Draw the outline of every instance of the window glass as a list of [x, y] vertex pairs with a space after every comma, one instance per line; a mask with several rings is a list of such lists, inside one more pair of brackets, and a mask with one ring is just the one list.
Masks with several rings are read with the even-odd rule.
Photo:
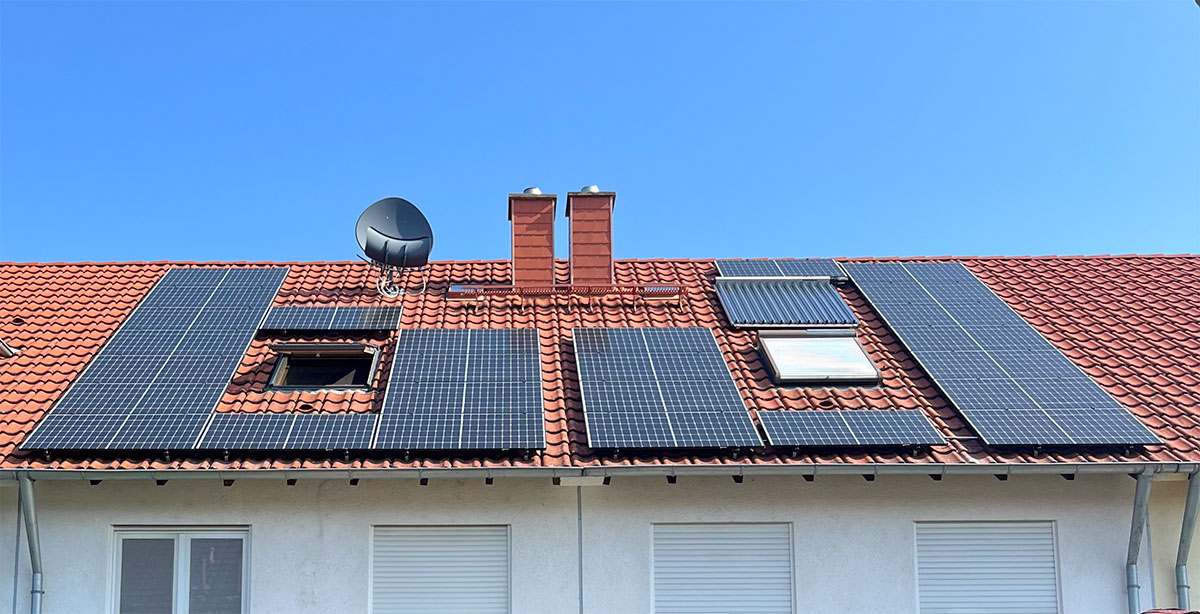
[[237, 614], [241, 612], [243, 566], [243, 540], [235, 538], [191, 538], [190, 543], [190, 575], [189, 614]]
[[281, 385], [288, 386], [316, 387], [329, 386], [349, 386], [364, 387], [368, 385], [372, 361], [372, 357], [346, 358], [313, 358], [293, 356], [288, 359], [287, 368]]
[[120, 614], [160, 614], [172, 612], [173, 606], [175, 540], [171, 538], [126, 538], [121, 541], [121, 551], [119, 609]]
[[817, 381], [874, 381], [879, 379], [879, 373], [854, 337], [771, 337], [765, 336], [760, 339], [763, 350], [778, 382]]

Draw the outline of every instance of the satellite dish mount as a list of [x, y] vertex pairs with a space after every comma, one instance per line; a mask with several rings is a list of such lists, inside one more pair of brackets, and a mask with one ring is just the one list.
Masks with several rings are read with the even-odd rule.
[[427, 220], [417, 207], [405, 199], [392, 197], [379, 200], [366, 209], [359, 218], [356, 227], [356, 238], [369, 263], [378, 271], [376, 290], [385, 297], [397, 297], [402, 289], [396, 282], [397, 269], [420, 269], [426, 266], [433, 246], [433, 232]]

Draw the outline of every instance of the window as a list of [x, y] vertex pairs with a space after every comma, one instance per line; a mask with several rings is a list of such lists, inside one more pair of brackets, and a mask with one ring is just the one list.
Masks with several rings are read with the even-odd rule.
[[247, 533], [245, 529], [148, 530], [138, 529], [121, 529], [116, 532], [114, 610], [119, 614], [239, 614], [248, 611], [246, 553]]
[[376, 526], [373, 531], [371, 561], [371, 614], [394, 614], [414, 612], [469, 612], [473, 614], [506, 614], [510, 611], [509, 530], [507, 526]]
[[978, 614], [1005, 614], [1013, 611], [1014, 604], [1020, 603], [1020, 612], [1031, 614], [1058, 614], [1059, 605], [1055, 537], [1053, 522], [917, 522], [916, 527], [916, 542], [919, 612], [923, 614], [949, 614], [957, 612], [970, 612]]
[[847, 333], [828, 331], [760, 331], [760, 346], [777, 382], [806, 382], [879, 381], [880, 374], [854, 336], [852, 330]]
[[373, 381], [379, 354], [377, 347], [363, 344], [278, 344], [271, 347], [279, 354], [270, 382], [272, 387], [295, 389], [351, 388], [369, 388]]
[[736, 612], [748, 614], [789, 614], [793, 612], [791, 528], [788, 524], [727, 523], [723, 524], [657, 524], [653, 526], [653, 601], [655, 614], [712, 613]]

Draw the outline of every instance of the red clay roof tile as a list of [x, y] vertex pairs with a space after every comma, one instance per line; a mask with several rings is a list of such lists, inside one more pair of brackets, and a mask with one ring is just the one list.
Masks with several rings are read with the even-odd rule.
[[[1110, 451], [1009, 451], [984, 447], [853, 286], [842, 288], [843, 297], [862, 321], [857, 337], [884, 375], [881, 387], [838, 389], [774, 387], [759, 357], [753, 333], [729, 327], [710, 280], [717, 273], [712, 260], [648, 260], [615, 262], [617, 284], [675, 284], [683, 289], [679, 300], [657, 303], [613, 297], [578, 300], [557, 296], [522, 300], [515, 297], [488, 297], [468, 302], [448, 302], [444, 296], [451, 285], [510, 283], [508, 261], [433, 262], [424, 279], [410, 273], [403, 281], [413, 291], [402, 296], [404, 328], [538, 328], [541, 342], [547, 449], [528, 456], [496, 453], [479, 457], [453, 456], [343, 458], [254, 456], [242, 458], [116, 458], [102, 455], [46, 459], [16, 447], [171, 263], [104, 263], [0, 264], [0, 336], [22, 353], [0, 361], [0, 468], [125, 469], [392, 468], [773, 464], [1144, 462], [1200, 462], [1200, 256], [1099, 256], [1095, 257], [938, 258], [961, 261], [1038, 330], [1154, 430], [1166, 444], [1122, 454]], [[569, 332], [575, 326], [711, 326], [751, 410], [921, 409], [950, 442], [923, 452], [826, 451], [797, 453], [767, 448], [732, 453], [659, 451], [613, 453], [588, 448]], [[221, 401], [220, 412], [375, 412], [382, 397], [374, 392], [281, 392], [265, 387], [274, 363], [268, 345], [314, 338], [258, 335]], [[276, 304], [385, 304], [374, 291], [369, 267], [360, 263], [244, 263], [291, 265]], [[339, 338], [338, 341], [386, 343], [394, 334]], [[555, 278], [560, 284], [568, 281], [568, 262], [556, 261]], [[385, 348], [379, 378], [387, 373], [392, 355]]]

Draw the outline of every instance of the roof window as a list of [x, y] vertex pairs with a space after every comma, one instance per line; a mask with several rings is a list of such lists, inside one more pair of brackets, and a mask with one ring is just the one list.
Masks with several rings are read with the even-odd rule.
[[813, 330], [793, 331], [760, 331], [761, 352], [772, 370], [777, 383], [822, 382], [877, 382], [880, 378], [880, 374], [854, 335], [854, 330]]
[[275, 345], [271, 347], [279, 354], [270, 382], [270, 387], [282, 389], [322, 389], [371, 388], [379, 358], [379, 349], [374, 345], [362, 344], [295, 343]]

